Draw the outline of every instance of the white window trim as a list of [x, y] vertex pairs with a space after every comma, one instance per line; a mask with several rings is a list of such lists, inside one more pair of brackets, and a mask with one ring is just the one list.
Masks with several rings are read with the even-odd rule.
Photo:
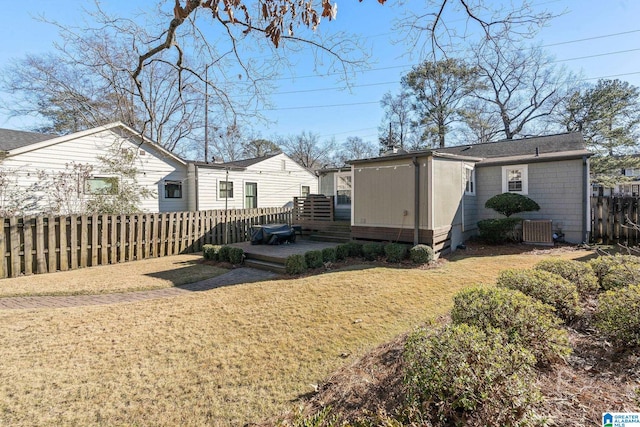
[[115, 196], [121, 192], [121, 183], [122, 179], [119, 175], [111, 174], [98, 174], [96, 175], [90, 175], [89, 177], [85, 178], [82, 184], [82, 193], [86, 196], [95, 196], [99, 194], [95, 193], [87, 192], [87, 181], [90, 180], [106, 179], [111, 178], [117, 178], [117, 187], [118, 185], [117, 191], [113, 194], [103, 194], [109, 196]]
[[[246, 188], [247, 184], [255, 184], [256, 186], [256, 193], [255, 197], [256, 201], [256, 209], [259, 204], [258, 197], [259, 188], [258, 190], [258, 184], [257, 180], [243, 180], [242, 190], [243, 192], [242, 199], [243, 207], [247, 209], [249, 208], [246, 205]], [[234, 198], [235, 196], [235, 187], [234, 189]], [[226, 180], [221, 180], [224, 181]], [[233, 199], [228, 199], [231, 200]]]
[[[471, 165], [464, 164], [464, 173], [463, 177], [464, 185], [464, 193], [465, 195], [474, 196], [476, 195], [476, 177], [475, 168]], [[467, 191], [466, 171], [468, 170], [472, 171], [471, 172], [471, 181], [473, 185], [471, 186], [473, 187], [472, 191]]]
[[[334, 202], [335, 206], [350, 206], [353, 202], [353, 180], [352, 171], [346, 172], [338, 172], [334, 174]], [[338, 183], [340, 177], [345, 177], [347, 176], [351, 178], [351, 204], [338, 204]]]
[[[235, 183], [232, 179], [219, 179], [217, 180], [216, 193], [216, 200], [220, 201], [229, 200], [234, 201], [237, 194], [237, 189]], [[221, 182], [231, 182], [233, 185], [233, 197], [229, 197], [225, 198], [220, 196], [220, 192]]]
[[[524, 195], [528, 195], [528, 165], [524, 164], [514, 165], [502, 166], [502, 192], [505, 193], [509, 192]], [[522, 169], [522, 191], [509, 191], [508, 186], [508, 170], [512, 170], [515, 169]]]
[[304, 197], [303, 192], [303, 187], [307, 187], [309, 190], [308, 195], [312, 194], [311, 191], [311, 185], [300, 184], [300, 197]]

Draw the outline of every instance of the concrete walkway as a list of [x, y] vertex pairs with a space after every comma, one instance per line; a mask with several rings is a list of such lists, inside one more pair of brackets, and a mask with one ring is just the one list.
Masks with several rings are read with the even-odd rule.
[[83, 306], [116, 304], [179, 296], [192, 292], [204, 291], [224, 286], [274, 279], [278, 275], [274, 273], [257, 269], [244, 267], [235, 269], [221, 275], [183, 286], [144, 291], [93, 295], [13, 297], [0, 298], [0, 310], [25, 309], [58, 308]]

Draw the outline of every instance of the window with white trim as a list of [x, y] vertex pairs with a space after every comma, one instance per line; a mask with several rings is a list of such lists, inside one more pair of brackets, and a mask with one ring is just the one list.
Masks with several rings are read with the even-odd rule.
[[94, 176], [89, 178], [85, 179], [84, 186], [84, 193], [90, 195], [114, 195], [118, 193], [119, 189], [119, 182], [118, 177], [110, 176]]
[[508, 192], [526, 195], [528, 192], [528, 165], [511, 165], [502, 167], [502, 192], [504, 193]]
[[475, 185], [475, 171], [473, 167], [465, 164], [464, 168], [465, 190], [465, 195], [475, 195], [476, 190]]
[[350, 205], [351, 203], [352, 186], [351, 173], [347, 172], [348, 173], [338, 173], [335, 175], [336, 195], [336, 205]]
[[222, 199], [233, 199], [233, 182], [231, 181], [219, 181], [219, 198]]
[[301, 185], [301, 197], [305, 198], [309, 196], [310, 192], [310, 186]]

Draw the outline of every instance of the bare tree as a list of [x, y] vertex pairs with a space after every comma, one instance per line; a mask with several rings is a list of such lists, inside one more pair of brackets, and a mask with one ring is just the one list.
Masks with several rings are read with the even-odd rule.
[[410, 94], [406, 91], [401, 91], [398, 95], [393, 95], [389, 92], [385, 93], [380, 103], [384, 110], [384, 115], [381, 123], [379, 127], [379, 140], [383, 150], [389, 147], [408, 148], [408, 142], [411, 138], [411, 127], [414, 120], [414, 111]]
[[564, 70], [555, 66], [551, 57], [540, 48], [512, 44], [509, 40], [492, 40], [475, 47], [475, 67], [479, 70], [481, 87], [474, 91], [474, 96], [483, 103], [484, 112], [491, 116], [490, 123], [501, 123], [500, 129], [505, 139], [512, 139], [516, 136], [535, 133], [535, 123], [544, 123], [544, 119], [552, 115], [567, 94], [567, 86], [570, 79]]
[[403, 16], [396, 24], [397, 30], [410, 45], [410, 53], [419, 55], [422, 59], [430, 56], [436, 61], [442, 56], [458, 55], [464, 52], [457, 51], [462, 43], [470, 40], [517, 39], [524, 37], [531, 37], [554, 16], [551, 12], [537, 8], [537, 4], [532, 0], [522, 0], [511, 2], [492, 2], [480, 0], [427, 0], [422, 8], [408, 8]]
[[243, 157], [248, 158], [253, 158], [262, 157], [279, 153], [282, 151], [278, 145], [273, 141], [261, 138], [252, 138], [242, 144], [243, 148]]
[[334, 141], [320, 141], [319, 135], [309, 132], [304, 131], [298, 135], [290, 136], [283, 139], [279, 144], [283, 149], [285, 153], [302, 166], [311, 169], [320, 169], [330, 164], [330, 157], [335, 145]]
[[[3, 72], [2, 85], [4, 90], [14, 94], [13, 103], [6, 108], [14, 115], [38, 115], [45, 119], [45, 124], [38, 130], [57, 133], [68, 133], [115, 121], [120, 121], [138, 130], [144, 130], [144, 135], [173, 151], [179, 149], [178, 145], [199, 126], [202, 97], [196, 85], [200, 81], [192, 77], [181, 79], [173, 71], [173, 67], [161, 62], [150, 63], [137, 89], [130, 77], [128, 69], [133, 61], [128, 48], [146, 33], [144, 29], [130, 22], [126, 26], [98, 11], [92, 16], [103, 25], [98, 29], [85, 28], [77, 29], [57, 24], [64, 43], [56, 46], [56, 53], [38, 56], [28, 56], [15, 62]], [[144, 105], [136, 92], [139, 88], [144, 94]]]
[[341, 167], [345, 165], [347, 161], [357, 159], [371, 158], [377, 156], [379, 151], [374, 144], [359, 137], [348, 137], [339, 147], [334, 158], [333, 163], [336, 167]]

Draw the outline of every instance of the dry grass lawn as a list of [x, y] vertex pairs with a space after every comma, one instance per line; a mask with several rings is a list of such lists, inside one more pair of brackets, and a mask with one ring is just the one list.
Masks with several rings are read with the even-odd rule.
[[19, 296], [54, 295], [80, 295], [113, 293], [157, 289], [183, 285], [214, 277], [227, 271], [210, 265], [200, 264], [202, 255], [189, 255], [180, 255], [112, 265], [92, 267], [71, 271], [46, 274], [25, 276], [0, 280], [0, 297]]
[[[262, 420], [292, 408], [297, 397], [313, 390], [313, 386], [336, 369], [380, 344], [428, 319], [442, 315], [450, 308], [452, 294], [473, 283], [493, 281], [500, 270], [507, 267], [530, 267], [549, 254], [529, 254], [460, 258], [437, 269], [419, 270], [380, 268], [335, 272], [298, 279], [246, 284], [219, 288], [184, 296], [121, 305], [0, 312], [0, 425], [146, 425], [150, 426], [201, 425], [241, 425]], [[576, 251], [559, 254], [567, 259], [585, 256], [587, 252]]]

